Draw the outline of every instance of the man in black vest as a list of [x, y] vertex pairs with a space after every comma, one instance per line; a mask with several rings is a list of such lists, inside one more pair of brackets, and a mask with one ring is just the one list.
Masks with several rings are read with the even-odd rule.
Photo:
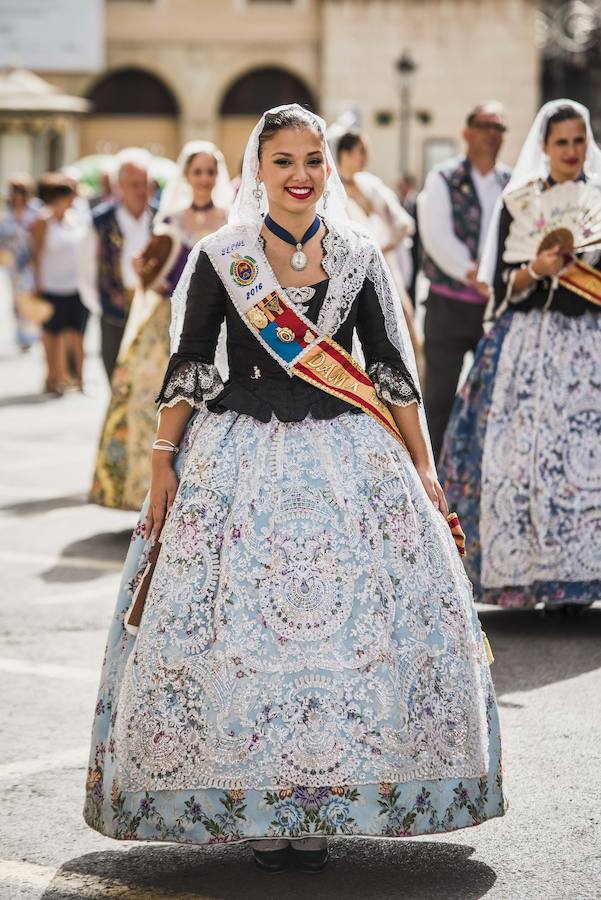
[[489, 293], [488, 286], [477, 281], [479, 261], [494, 207], [509, 178], [509, 169], [496, 163], [506, 129], [504, 112], [500, 104], [491, 102], [475, 107], [468, 116], [463, 134], [466, 145], [466, 156], [445, 162], [430, 172], [418, 200], [418, 218], [420, 239], [425, 251], [424, 271], [430, 282], [424, 329], [425, 379], [424, 400], [435, 458], [439, 456], [466, 352], [475, 350], [483, 332], [483, 317]]
[[131, 261], [146, 248], [151, 235], [152, 221], [157, 208], [148, 202], [148, 172], [150, 157], [147, 152], [138, 148], [130, 148], [118, 154], [115, 178], [115, 188], [118, 199], [97, 206], [93, 212], [93, 223], [98, 236], [97, 287], [102, 310], [101, 323], [101, 339], [102, 357], [107, 376], [111, 380], [134, 291], [137, 285], [137, 277]]

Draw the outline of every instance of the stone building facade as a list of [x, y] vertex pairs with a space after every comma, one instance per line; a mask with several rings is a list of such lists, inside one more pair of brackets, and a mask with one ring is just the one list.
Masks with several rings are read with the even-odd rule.
[[[107, 71], [93, 75], [52, 73], [52, 81], [71, 93], [91, 99], [97, 110], [82, 123], [80, 154], [112, 151], [128, 144], [143, 144], [160, 153], [174, 157], [183, 141], [198, 137], [214, 140], [223, 147], [232, 171], [236, 170], [246, 137], [259, 111], [272, 104], [298, 98], [313, 105], [329, 122], [351, 107], [372, 139], [372, 169], [392, 182], [402, 166], [421, 178], [433, 161], [461, 147], [461, 128], [466, 111], [482, 99], [498, 99], [506, 105], [510, 125], [503, 156], [512, 163], [539, 101], [539, 61], [534, 39], [537, 8], [536, 0], [217, 0], [107, 0]], [[406, 89], [403, 116], [396, 63], [403, 52], [411, 55], [416, 68]], [[136, 91], [136, 77], [144, 78], [144, 88]], [[408, 159], [400, 160], [400, 146], [406, 146]]]

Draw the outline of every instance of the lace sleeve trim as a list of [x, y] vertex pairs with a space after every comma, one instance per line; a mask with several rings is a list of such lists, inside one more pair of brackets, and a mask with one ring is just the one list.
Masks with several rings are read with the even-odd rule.
[[372, 364], [368, 369], [367, 373], [373, 382], [379, 397], [386, 402], [401, 406], [407, 406], [413, 403], [421, 404], [421, 397], [409, 373], [380, 362]]
[[215, 365], [192, 360], [178, 361], [171, 366], [157, 400], [159, 411], [166, 407], [171, 408], [181, 401], [186, 401], [193, 409], [198, 409], [207, 401], [214, 399], [223, 390], [224, 384]]
[[502, 280], [507, 286], [505, 295], [496, 309], [495, 314], [497, 318], [505, 312], [510, 305], [517, 305], [524, 301], [533, 291], [537, 287], [537, 282], [534, 282], [519, 293], [513, 293], [514, 283], [518, 273], [526, 268], [525, 263], [518, 267], [509, 269], [502, 273]]

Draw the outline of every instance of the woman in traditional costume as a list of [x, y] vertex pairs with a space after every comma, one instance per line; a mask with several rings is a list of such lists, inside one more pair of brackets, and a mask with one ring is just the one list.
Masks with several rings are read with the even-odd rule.
[[183, 147], [178, 160], [178, 171], [165, 187], [149, 245], [136, 263], [141, 285], [134, 297], [111, 385], [112, 394], [99, 444], [90, 500], [104, 506], [122, 509], [139, 509], [144, 501], [150, 482], [151, 468], [148, 450], [156, 431], [156, 413], [154, 404], [169, 357], [169, 339], [170, 297], [183, 271], [190, 251], [198, 240], [215, 231], [225, 223], [233, 195], [225, 162], [219, 149], [207, 141], [191, 141]]
[[358, 129], [341, 129], [335, 125], [328, 130], [328, 138], [335, 154], [339, 174], [347, 195], [347, 211], [350, 219], [365, 228], [371, 233], [385, 258], [394, 279], [404, 312], [414, 351], [418, 352], [419, 344], [413, 323], [414, 309], [406, 290], [412, 282], [413, 268], [411, 253], [412, 236], [415, 232], [415, 221], [404, 208], [393, 191], [376, 175], [366, 170], [369, 159], [369, 147], [366, 135]]
[[[446, 520], [446, 503], [434, 470], [409, 336], [391, 276], [373, 239], [348, 221], [344, 192], [325, 142], [323, 121], [295, 104], [267, 112], [255, 127], [245, 153], [242, 182], [227, 226], [196, 245], [173, 298], [172, 355], [160, 395], [160, 423], [153, 453], [152, 488], [130, 546], [105, 658], [93, 732], [85, 817], [90, 827], [118, 839], [172, 841], [197, 844], [251, 841], [258, 866], [277, 872], [292, 863], [304, 870], [318, 871], [328, 859], [327, 835], [406, 836], [464, 828], [504, 814], [497, 714], [486, 654], [468, 582]], [[218, 334], [225, 319], [230, 377], [224, 385], [213, 362]], [[349, 355], [355, 330], [361, 342], [367, 372]]]
[[493, 286], [494, 326], [480, 343], [469, 377], [456, 401], [445, 440], [439, 471], [450, 503], [457, 511], [470, 541], [466, 567], [478, 600], [507, 607], [583, 609], [601, 596], [601, 312], [601, 252], [573, 253], [573, 232], [581, 234], [583, 247], [595, 239], [599, 245], [601, 153], [592, 136], [588, 109], [567, 99], [545, 104], [536, 117], [490, 231], [479, 277]]
[[[348, 213], [351, 220], [363, 225], [373, 234], [397, 282], [406, 288], [410, 282], [412, 273], [407, 267], [410, 263], [411, 238], [415, 231], [415, 222], [399, 201], [395, 193], [377, 176], [366, 169], [369, 159], [369, 148], [366, 136], [359, 129], [350, 129], [334, 137], [338, 169], [348, 197]], [[400, 248], [406, 250], [408, 258], [401, 267], [398, 252]]]

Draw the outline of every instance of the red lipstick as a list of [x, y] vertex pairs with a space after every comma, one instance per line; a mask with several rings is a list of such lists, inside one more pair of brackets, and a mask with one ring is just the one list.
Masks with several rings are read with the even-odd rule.
[[308, 199], [312, 196], [313, 192], [313, 187], [286, 187], [285, 189], [288, 194], [295, 199], [303, 201]]

